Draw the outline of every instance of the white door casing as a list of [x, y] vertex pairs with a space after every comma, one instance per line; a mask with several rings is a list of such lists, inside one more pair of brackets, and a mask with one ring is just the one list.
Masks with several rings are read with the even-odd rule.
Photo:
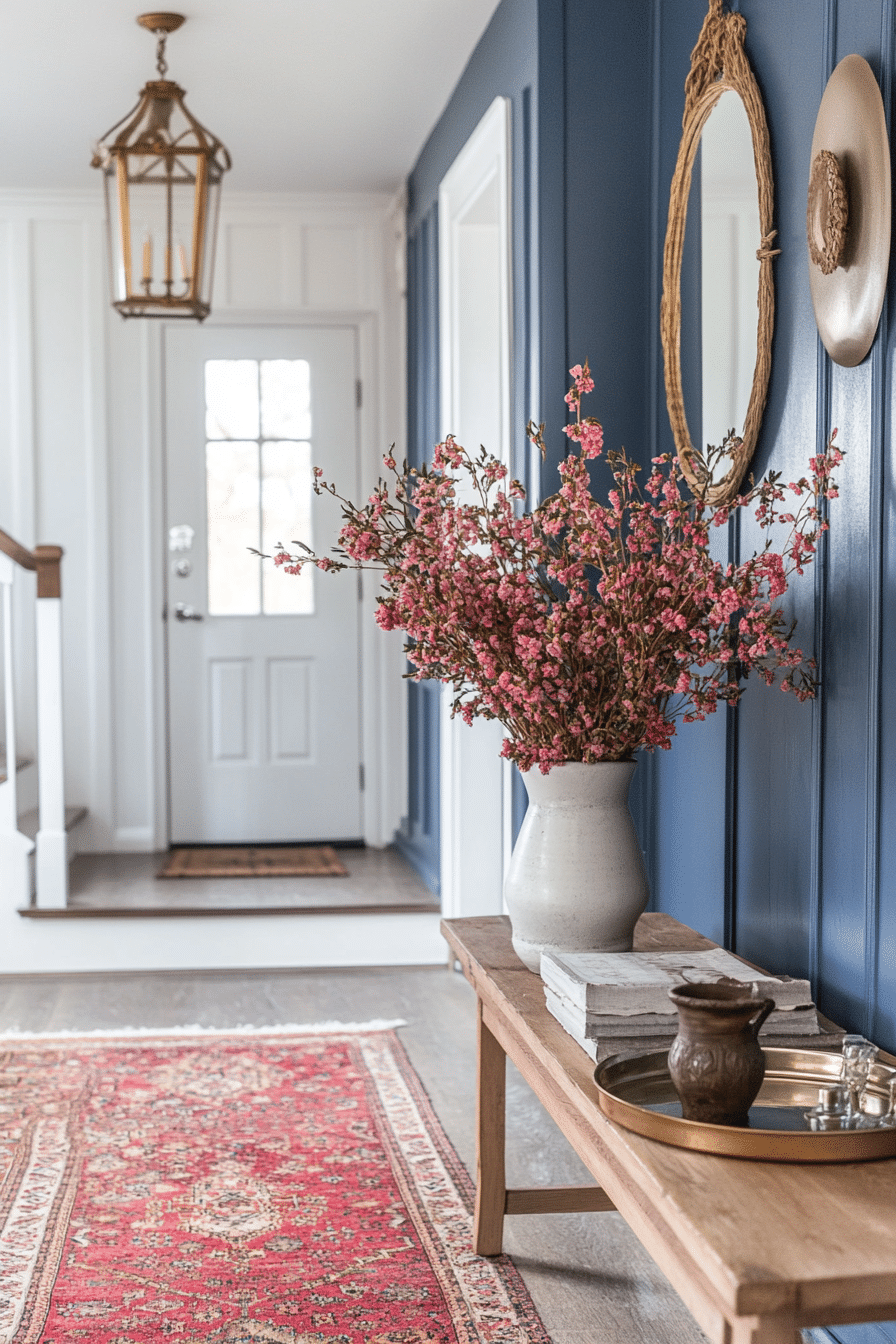
[[[442, 436], [452, 432], [460, 443], [474, 452], [480, 444], [510, 467], [510, 335], [511, 331], [510, 100], [496, 98], [439, 186], [440, 419]], [[504, 731], [496, 721], [476, 720], [471, 728], [450, 716], [450, 691], [446, 686], [442, 693], [441, 758], [441, 888], [443, 912], [449, 917], [501, 913], [503, 879], [510, 857], [510, 769], [499, 755]]]
[[[310, 459], [351, 498], [357, 494], [356, 333], [352, 327], [220, 326], [166, 328], [164, 344], [170, 797], [171, 839], [174, 843], [236, 843], [355, 839], [363, 834], [360, 771], [361, 752], [359, 592], [357, 576], [312, 573], [313, 610], [303, 614], [220, 614], [234, 583], [243, 586], [257, 564], [240, 535], [228, 552], [228, 582], [207, 577], [205, 361], [308, 361], [311, 387]], [[326, 550], [339, 529], [339, 505], [328, 496], [311, 497], [312, 544]], [[278, 605], [271, 583], [297, 585], [300, 580], [279, 573], [264, 579], [266, 607]], [[265, 537], [265, 550], [277, 539], [290, 548], [297, 531], [287, 527], [287, 536]], [[203, 619], [175, 619], [179, 604]], [[257, 450], [246, 432], [247, 461]]]

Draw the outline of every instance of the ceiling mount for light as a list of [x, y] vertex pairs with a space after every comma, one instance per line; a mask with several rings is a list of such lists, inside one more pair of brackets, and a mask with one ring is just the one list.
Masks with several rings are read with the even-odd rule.
[[141, 14], [136, 21], [157, 37], [157, 79], [146, 82], [136, 107], [97, 143], [92, 165], [103, 170], [106, 197], [113, 306], [124, 316], [205, 318], [209, 312], [221, 177], [230, 167], [230, 155], [222, 143], [195, 119], [184, 104], [185, 90], [167, 78], [166, 39], [184, 23], [184, 16], [166, 11]]
[[165, 58], [165, 45], [169, 34], [180, 28], [185, 21], [185, 16], [169, 12], [152, 12], [138, 16], [137, 21], [140, 25], [157, 36], [157, 70], [161, 79], [164, 79], [168, 68]]

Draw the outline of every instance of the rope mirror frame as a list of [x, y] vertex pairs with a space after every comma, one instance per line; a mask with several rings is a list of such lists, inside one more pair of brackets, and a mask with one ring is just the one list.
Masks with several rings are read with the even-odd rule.
[[[691, 58], [691, 68], [685, 84], [685, 104], [681, 139], [671, 189], [664, 251], [661, 326], [667, 406], [676, 447], [683, 473], [694, 493], [715, 508], [729, 504], [738, 494], [755, 448], [765, 406], [770, 378], [775, 299], [772, 260], [781, 250], [771, 247], [777, 231], [773, 228], [774, 195], [770, 143], [763, 101], [745, 51], [746, 21], [739, 13], [723, 13], [723, 0], [712, 0]], [[702, 457], [693, 446], [686, 418], [681, 373], [681, 268], [693, 166], [705, 122], [723, 93], [732, 90], [741, 98], [750, 125], [757, 185], [760, 231], [758, 291], [757, 352], [749, 403], [741, 435], [732, 441], [730, 468], [721, 480], [708, 485]]]

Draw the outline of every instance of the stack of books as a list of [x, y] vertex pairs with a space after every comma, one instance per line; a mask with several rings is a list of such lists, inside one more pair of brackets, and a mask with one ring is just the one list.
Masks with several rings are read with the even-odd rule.
[[668, 1050], [678, 1030], [678, 1016], [667, 991], [686, 982], [740, 981], [760, 999], [772, 998], [776, 1006], [760, 1030], [760, 1041], [765, 1045], [795, 1048], [840, 1048], [842, 1034], [821, 1028], [808, 981], [760, 974], [726, 951], [717, 949], [699, 952], [542, 954], [541, 969], [548, 1009], [569, 1034], [598, 1062], [617, 1053]]

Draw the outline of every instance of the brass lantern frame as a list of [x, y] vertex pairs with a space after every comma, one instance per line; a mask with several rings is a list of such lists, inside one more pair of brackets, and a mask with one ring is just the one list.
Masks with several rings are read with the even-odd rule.
[[[165, 47], [167, 36], [185, 21], [179, 14], [151, 13], [140, 16], [137, 22], [157, 35], [157, 67], [160, 78], [146, 82], [135, 107], [103, 136], [96, 148], [92, 166], [102, 168], [106, 193], [110, 272], [114, 307], [125, 317], [182, 317], [202, 320], [209, 314], [219, 191], [222, 176], [231, 166], [230, 154], [220, 139], [204, 127], [185, 105], [185, 91], [166, 76]], [[152, 237], [148, 234], [144, 245], [142, 270], [138, 282], [133, 243], [132, 190], [155, 186], [164, 198], [162, 233], [163, 274], [157, 282], [152, 273]], [[189, 256], [175, 233], [174, 192], [189, 187], [193, 193]], [[175, 251], [180, 262], [181, 278], [174, 279]], [[170, 125], [176, 116], [183, 127], [175, 136]]]

